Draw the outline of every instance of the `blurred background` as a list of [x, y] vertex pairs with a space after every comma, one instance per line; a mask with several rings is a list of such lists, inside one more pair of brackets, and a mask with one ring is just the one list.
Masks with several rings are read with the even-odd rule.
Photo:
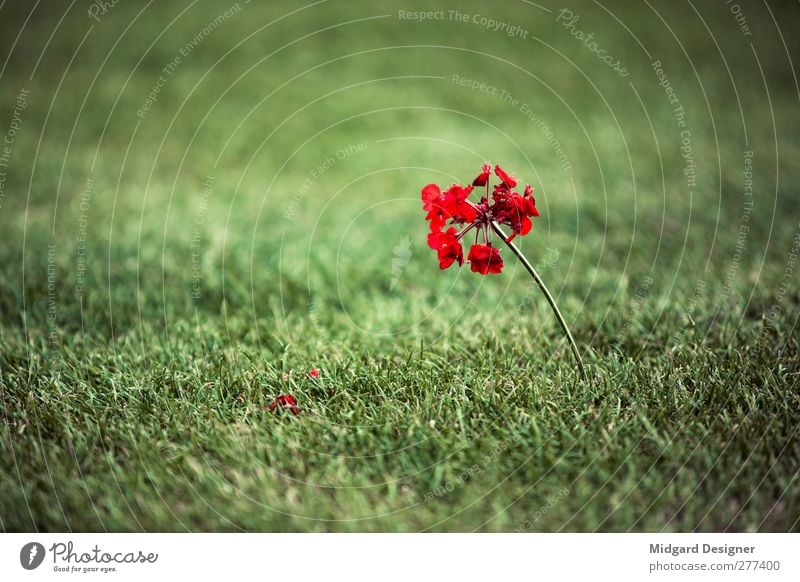
[[[0, 132], [6, 137], [0, 160], [0, 330], [4, 391], [5, 487], [5, 528], [162, 528], [338, 529], [286, 517], [299, 507], [335, 521], [377, 504], [387, 512], [414, 505], [399, 490], [319, 507], [272, 474], [316, 476], [333, 487], [372, 485], [348, 478], [342, 451], [365, 455], [406, 446], [388, 437], [330, 448], [325, 439], [257, 427], [265, 392], [308, 389], [290, 383], [316, 365], [353, 391], [344, 404], [317, 402], [321, 416], [344, 426], [416, 423], [428, 431], [432, 404], [383, 410], [370, 394], [409, 403], [415, 390], [443, 393], [482, 366], [469, 359], [482, 350], [497, 356], [481, 378], [508, 373], [514, 382], [555, 382], [563, 396], [573, 367], [552, 316], [508, 250], [504, 275], [482, 278], [463, 268], [442, 272], [428, 247], [419, 193], [422, 185], [471, 181], [484, 162], [498, 163], [534, 187], [541, 216], [520, 246], [548, 283], [589, 359], [605, 370], [610, 392], [583, 396], [634, 411], [657, 406], [656, 400], [613, 394], [613, 385], [635, 375], [644, 391], [651, 380], [705, 393], [705, 405], [737, 415], [763, 388], [736, 392], [734, 386], [755, 386], [768, 369], [782, 372], [780, 402], [796, 407], [798, 273], [794, 272], [799, 232], [798, 188], [797, 2], [508, 2], [408, 3], [323, 0], [309, 4], [247, 1], [0, 3]], [[725, 527], [754, 528], [797, 477], [797, 416], [766, 407], [783, 421], [736, 434], [735, 443], [764, 442], [763, 461], [737, 495], [739, 512], [768, 468], [783, 467], [759, 507], [703, 523], [705, 497], [683, 522], [680, 501], [720, 466], [711, 462], [734, 433], [722, 432], [695, 477], [641, 522], [634, 513], [605, 522], [611, 504], [627, 498], [614, 490], [581, 513], [594, 496], [580, 493], [546, 529]], [[456, 512], [453, 498], [437, 507], [352, 525], [354, 529], [420, 529]], [[233, 495], [240, 504], [223, 518], [204, 515], [202, 508], [176, 508], [176, 499], [205, 487], [214, 508]], [[307, 447], [324, 456], [283, 470], [273, 451]], [[255, 519], [247, 503], [265, 492], [277, 513]], [[426, 345], [433, 355], [469, 368], [443, 378], [440, 363], [426, 363]], [[410, 487], [420, 497], [442, 485], [442, 474], [425, 475], [425, 485]], [[551, 491], [530, 502], [534, 510], [576, 474], [552, 478]], [[127, 473], [137, 478], [106, 499], [102, 488]], [[447, 462], [451, 441], [443, 441], [425, 467]], [[489, 517], [452, 521], [443, 528], [472, 529]], [[512, 530], [520, 519], [506, 516], [487, 528]], [[50, 491], [64, 491], [59, 512], [45, 503]], [[401, 391], [386, 395], [360, 383], [366, 379]], [[188, 460], [199, 448], [207, 453], [195, 475]], [[635, 442], [597, 482], [608, 483]], [[263, 436], [264, 457], [251, 448], [252, 430]], [[383, 456], [381, 476], [403, 473]], [[147, 487], [162, 482], [163, 508]], [[263, 463], [253, 476], [247, 469], [251, 453]], [[774, 528], [793, 527], [787, 513], [781, 513]], [[199, 489], [171, 489], [166, 477]], [[512, 416], [516, 405], [497, 396]], [[587, 450], [587, 466], [601, 453]]]
[[[467, 292], [477, 281], [451, 273], [441, 277], [426, 247], [418, 193], [421, 185], [471, 180], [485, 160], [502, 164], [535, 187], [543, 216], [523, 246], [535, 259], [549, 247], [559, 250], [558, 270], [549, 276], [556, 289], [566, 285], [578, 308], [588, 302], [600, 328], [610, 302], [634, 291], [646, 276], [658, 278], [660, 291], [674, 299], [674, 284], [691, 295], [698, 279], [708, 282], [704, 292], [725, 303], [713, 285], [723, 285], [735, 251], [745, 202], [755, 204], [727, 306], [774, 287], [782, 275], [782, 259], [798, 226], [791, 188], [794, 155], [797, 84], [790, 63], [792, 31], [779, 35], [770, 9], [756, 3], [745, 35], [728, 6], [607, 6], [591, 3], [563, 14], [559, 5], [444, 6], [420, 21], [425, 5], [322, 2], [307, 6], [172, 2], [140, 7], [123, 2], [40, 11], [20, 2], [3, 6], [3, 119], [11, 121], [19, 92], [28, 92], [6, 172], [1, 220], [5, 234], [3, 313], [17, 324], [25, 296], [30, 323], [46, 321], [47, 244], [56, 243], [58, 328], [74, 332], [90, 321], [94, 334], [134, 329], [143, 310], [181, 319], [204, 313], [219, 314], [221, 305], [257, 317], [306, 315], [310, 297], [346, 312], [365, 333], [396, 331], [389, 313], [374, 321], [374, 301], [385, 301], [394, 249], [408, 236], [412, 257], [396, 287], [398, 302], [416, 293], [421, 299], [454, 285]], [[483, 308], [496, 306], [499, 292], [521, 286], [509, 277], [474, 296]], [[745, 197], [745, 154], [752, 150], [753, 197]], [[623, 77], [589, 48], [585, 38], [589, 41], [629, 72]], [[79, 245], [84, 247], [83, 291], [77, 293]], [[685, 110], [685, 128], [677, 126], [676, 107]], [[22, 285], [22, 259], [28, 282]]]

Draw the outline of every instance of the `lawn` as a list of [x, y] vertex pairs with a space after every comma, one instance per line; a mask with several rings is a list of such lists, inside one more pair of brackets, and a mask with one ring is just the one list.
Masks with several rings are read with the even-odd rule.
[[[0, 234], [0, 531], [784, 531], [800, 529], [800, 290], [800, 212], [797, 206], [800, 89], [792, 63], [800, 53], [798, 4], [646, 3], [459, 2], [431, 9], [421, 2], [177, 2], [74, 4], [0, 3]], [[545, 299], [507, 248], [504, 273], [483, 277], [465, 266], [441, 270], [427, 239], [420, 188], [470, 181], [489, 160], [534, 185], [540, 216], [519, 245], [551, 288], [584, 356], [588, 378], [582, 378]], [[301, 414], [264, 410], [282, 393], [296, 396]]]

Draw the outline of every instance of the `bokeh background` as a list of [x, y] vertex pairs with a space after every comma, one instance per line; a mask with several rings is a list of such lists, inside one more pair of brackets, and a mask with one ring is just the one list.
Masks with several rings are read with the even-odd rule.
[[[800, 215], [798, 208], [798, 2], [440, 2], [205, 2], [76, 2], [0, 2], [0, 367], [1, 377], [0, 526], [1, 530], [516, 531], [783, 531], [797, 529], [800, 516], [798, 350]], [[504, 274], [484, 278], [464, 268], [441, 271], [427, 241], [419, 192], [426, 183], [469, 182], [486, 161], [500, 164], [534, 187], [541, 216], [520, 245], [555, 294], [591, 370], [582, 382], [547, 304], [506, 249]], [[294, 394], [304, 412], [296, 416], [263, 410], [280, 394]]]

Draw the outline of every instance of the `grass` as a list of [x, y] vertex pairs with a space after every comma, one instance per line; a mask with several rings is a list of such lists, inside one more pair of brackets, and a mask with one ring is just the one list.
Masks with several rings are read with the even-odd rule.
[[[247, 4], [203, 33], [230, 5], [177, 2], [145, 10], [119, 2], [96, 23], [79, 7], [63, 13], [11, 3], [0, 7], [4, 133], [21, 89], [30, 90], [6, 171], [0, 215], [0, 416], [0, 526], [1, 530], [194, 531], [797, 531], [800, 512], [800, 392], [798, 388], [798, 276], [791, 259], [797, 248], [797, 85], [786, 54], [797, 54], [797, 8], [772, 7], [779, 30], [765, 6], [747, 6], [753, 37], [744, 37], [726, 6], [577, 6], [578, 26], [629, 68], [628, 78], [616, 74], [555, 18], [560, 5], [494, 5], [492, 17], [527, 29], [526, 40], [450, 19], [425, 22], [402, 20], [391, 3], [325, 2], [309, 7]], [[499, 162], [536, 186], [541, 217], [520, 245], [551, 288], [584, 354], [591, 380], [582, 382], [545, 300], [507, 249], [505, 273], [484, 279], [463, 269], [440, 272], [426, 241], [418, 190], [426, 183], [470, 180], [485, 160]], [[283, 392], [297, 395], [303, 415], [270, 415], [262, 407]], [[683, 129], [652, 66], [659, 59], [686, 115]], [[745, 156], [752, 150], [753, 197], [745, 196]], [[199, 33], [200, 39], [168, 75], [163, 71]], [[458, 3], [463, 14], [487, 14], [485, 3]], [[166, 76], [150, 109], [138, 115], [161, 75]], [[497, 91], [469, 89], [459, 79], [479, 80]], [[690, 157], [681, 157], [682, 129], [689, 130]], [[692, 160], [697, 181], [683, 172]]]

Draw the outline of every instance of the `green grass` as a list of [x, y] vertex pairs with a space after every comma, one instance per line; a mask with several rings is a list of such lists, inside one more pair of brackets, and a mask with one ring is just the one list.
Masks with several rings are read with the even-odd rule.
[[[560, 4], [494, 3], [491, 17], [529, 30], [528, 39], [508, 37], [470, 22], [398, 20], [396, 4], [328, 1], [290, 14], [298, 5], [247, 4], [203, 38], [168, 77], [147, 115], [137, 116], [167, 62], [230, 5], [180, 1], [145, 10], [120, 2], [96, 23], [78, 6], [67, 14], [40, 7], [26, 23], [29, 5], [9, 2], [0, 7], [2, 72], [1, 132], [6, 132], [20, 89], [30, 91], [8, 165], [0, 215], [1, 530], [516, 531], [797, 531], [800, 512], [800, 404], [797, 324], [800, 274], [789, 259], [798, 233], [798, 90], [786, 53], [798, 54], [797, 8], [772, 7], [781, 34], [764, 6], [746, 6], [753, 37], [743, 36], [725, 5], [612, 7], [576, 4], [577, 25], [631, 70], [623, 79], [554, 20]], [[535, 185], [542, 218], [520, 243], [555, 295], [585, 356], [591, 379], [582, 382], [547, 304], [506, 249], [504, 274], [483, 279], [465, 269], [441, 271], [428, 247], [418, 191], [427, 182], [469, 181], [486, 159], [500, 163]], [[676, 118], [650, 63], [660, 59], [685, 113], [698, 180], [689, 188]], [[303, 415], [270, 415], [262, 407], [282, 392], [297, 395]], [[745, 151], [753, 151], [753, 210], [745, 216]], [[499, 88], [494, 95], [453, 83], [453, 74]], [[461, 13], [490, 15], [486, 3], [457, 3]], [[393, 264], [409, 244], [410, 258], [392, 287]], [[523, 102], [541, 118], [545, 131], [525, 115]], [[740, 250], [736, 245], [742, 223], [750, 228]], [[364, 148], [338, 158], [337, 151], [359, 144]]]

